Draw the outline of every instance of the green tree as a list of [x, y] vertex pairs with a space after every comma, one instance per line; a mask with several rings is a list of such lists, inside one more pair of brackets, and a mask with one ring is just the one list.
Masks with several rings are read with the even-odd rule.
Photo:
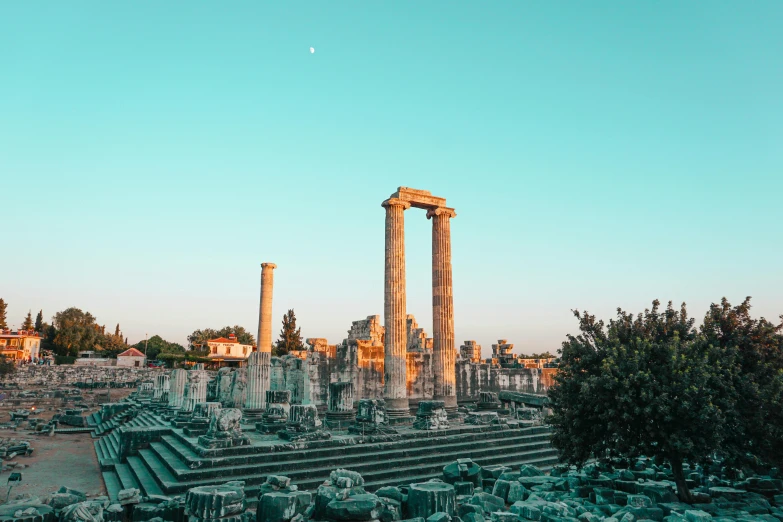
[[737, 466], [746, 465], [756, 466], [762, 464], [783, 467], [783, 334], [783, 324], [775, 325], [764, 318], [754, 319], [750, 316], [751, 298], [747, 297], [742, 304], [734, 307], [724, 298], [720, 304], [712, 304], [700, 329], [705, 343], [720, 349], [723, 359], [733, 363], [734, 369], [725, 385], [726, 403], [736, 405], [727, 411], [728, 423], [733, 429], [727, 431], [721, 451], [729, 461]]
[[275, 348], [275, 355], [280, 356], [288, 354], [291, 350], [300, 350], [304, 349], [301, 333], [301, 328], [297, 328], [295, 314], [293, 309], [289, 309], [287, 313], [283, 315], [283, 327], [280, 333], [280, 338], [277, 342]]
[[684, 304], [678, 312], [670, 304], [664, 313], [660, 313], [657, 299], [651, 309], [635, 317], [619, 309], [616, 318], [606, 326], [590, 314], [575, 312], [581, 334], [568, 337], [563, 343], [559, 369], [549, 394], [553, 412], [549, 420], [554, 428], [552, 443], [558, 450], [561, 460], [580, 466], [590, 459], [628, 459], [643, 455], [669, 461], [681, 501], [693, 501], [683, 473], [683, 461], [697, 462], [705, 460], [711, 452], [718, 450], [727, 430], [725, 410], [734, 407], [723, 386], [731, 370], [731, 362], [723, 359], [719, 350], [698, 337]]
[[118, 337], [120, 337], [121, 336], [120, 327], [119, 323], [118, 323], [115, 328], [115, 332], [114, 335]]
[[84, 312], [78, 308], [72, 307], [55, 314], [54, 321], [55, 334], [52, 343], [54, 351], [57, 355], [77, 355], [78, 351], [95, 349], [96, 342], [100, 340], [100, 330], [95, 321], [95, 317], [88, 312]]
[[207, 341], [221, 337], [228, 338], [230, 334], [236, 335], [237, 340], [240, 344], [255, 345], [255, 337], [243, 327], [238, 325], [228, 326], [218, 330], [210, 328], [196, 330], [187, 337], [190, 350], [201, 350], [206, 349]]
[[39, 333], [43, 333], [44, 326], [42, 310], [40, 310], [37, 315], [36, 318], [34, 327], [35, 331]]
[[3, 355], [0, 355], [0, 380], [4, 380], [8, 376], [13, 374], [16, 370], [16, 365], [14, 362]]
[[7, 305], [5, 301], [0, 297], [0, 329], [8, 329], [7, 322]]
[[28, 313], [23, 322], [22, 329], [25, 330], [32, 330], [34, 326], [33, 320], [32, 318], [31, 311], [28, 311]]
[[[154, 360], [159, 358], [161, 354], [185, 354], [185, 349], [181, 344], [169, 342], [163, 339], [158, 335], [154, 335], [146, 341], [146, 354], [148, 360]], [[145, 341], [143, 340], [133, 346], [144, 353], [145, 350]]]

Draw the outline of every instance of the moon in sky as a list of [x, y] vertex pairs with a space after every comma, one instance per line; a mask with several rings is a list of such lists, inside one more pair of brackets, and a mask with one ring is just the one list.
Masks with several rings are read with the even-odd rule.
[[313, 54], [315, 51], [314, 47], [310, 47], [309, 49], [311, 54]]

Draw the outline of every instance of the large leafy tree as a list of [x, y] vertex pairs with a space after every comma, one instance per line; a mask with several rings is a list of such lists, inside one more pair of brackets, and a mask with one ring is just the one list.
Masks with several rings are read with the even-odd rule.
[[301, 334], [301, 328], [297, 328], [296, 321], [296, 317], [293, 309], [289, 309], [287, 313], [283, 315], [283, 326], [280, 333], [280, 337], [275, 346], [275, 355], [280, 356], [287, 354], [293, 350], [303, 350], [304, 346]]
[[[182, 345], [164, 340], [159, 335], [155, 335], [146, 340], [146, 351], [147, 359], [150, 360], [158, 359], [163, 354], [185, 354], [185, 349]], [[145, 341], [143, 340], [132, 346], [143, 352], [145, 351]]]
[[0, 297], [0, 329], [8, 329], [7, 322], [7, 303]]
[[606, 325], [588, 313], [575, 312], [581, 333], [577, 336], [569, 335], [564, 343], [555, 385], [550, 391], [553, 413], [550, 422], [554, 426], [553, 445], [558, 449], [561, 459], [580, 466], [592, 458], [630, 458], [643, 455], [665, 459], [670, 463], [680, 498], [686, 502], [693, 501], [683, 473], [683, 461], [699, 462], [719, 448], [728, 428], [725, 410], [732, 407], [732, 399], [723, 385], [731, 374], [731, 361], [722, 359], [719, 349], [697, 337], [693, 319], [688, 318], [685, 305], [677, 312], [670, 304], [663, 313], [659, 313], [659, 302], [654, 300], [652, 309], [636, 316], [618, 309], [617, 316]]
[[15, 372], [16, 368], [16, 364], [14, 362], [3, 355], [0, 355], [0, 380], [4, 380], [7, 376], [11, 375]]
[[238, 325], [226, 326], [218, 330], [210, 328], [196, 330], [187, 337], [190, 350], [201, 350], [205, 349], [208, 341], [216, 338], [223, 337], [227, 338], [231, 334], [236, 335], [237, 339], [240, 344], [255, 345], [255, 337], [243, 327]]
[[723, 359], [733, 361], [734, 371], [724, 385], [725, 391], [734, 407], [727, 411], [728, 429], [721, 449], [724, 456], [737, 465], [757, 465], [762, 463], [777, 466], [783, 466], [783, 345], [782, 324], [775, 325], [764, 318], [755, 319], [750, 316], [751, 305], [749, 296], [739, 305], [734, 307], [724, 298], [720, 304], [712, 304], [705, 317], [701, 330], [703, 342], [720, 349]]
[[96, 342], [100, 340], [100, 329], [96, 323], [94, 316], [75, 307], [71, 307], [56, 314], [53, 320], [55, 332], [52, 342], [55, 353], [59, 355], [77, 355], [78, 351], [85, 350], [93, 350], [96, 346]]
[[36, 318], [34, 326], [35, 331], [39, 333], [43, 333], [44, 327], [43, 317], [42, 310], [40, 310], [37, 315]]
[[25, 330], [33, 330], [34, 325], [33, 320], [31, 313], [31, 311], [28, 311], [28, 313], [23, 322], [22, 329]]

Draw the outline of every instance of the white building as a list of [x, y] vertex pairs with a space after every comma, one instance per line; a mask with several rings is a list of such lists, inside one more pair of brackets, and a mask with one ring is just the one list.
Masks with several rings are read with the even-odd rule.
[[240, 344], [235, 334], [230, 334], [228, 339], [223, 337], [207, 341], [207, 344], [209, 352], [208, 357], [216, 363], [238, 363], [240, 364], [248, 358], [250, 353], [256, 351], [256, 347], [251, 345]]
[[19, 360], [33, 360], [40, 357], [41, 335], [33, 330], [20, 330], [16, 332], [9, 330], [0, 330], [0, 353], [10, 359]]
[[131, 348], [117, 355], [117, 366], [128, 367], [144, 367], [146, 362], [146, 358], [143, 353], [135, 348]]

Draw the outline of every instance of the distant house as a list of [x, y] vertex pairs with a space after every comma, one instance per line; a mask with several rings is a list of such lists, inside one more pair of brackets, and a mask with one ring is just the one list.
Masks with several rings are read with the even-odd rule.
[[135, 348], [131, 348], [117, 355], [117, 366], [130, 367], [145, 367], [146, 358], [144, 354]]
[[41, 335], [33, 330], [20, 330], [13, 332], [10, 330], [0, 330], [0, 353], [10, 359], [19, 360], [32, 360], [40, 357]]
[[240, 344], [235, 334], [229, 334], [228, 338], [221, 337], [207, 341], [207, 346], [209, 351], [208, 358], [219, 365], [234, 366], [242, 366], [252, 352], [256, 351], [256, 346], [243, 344]]

